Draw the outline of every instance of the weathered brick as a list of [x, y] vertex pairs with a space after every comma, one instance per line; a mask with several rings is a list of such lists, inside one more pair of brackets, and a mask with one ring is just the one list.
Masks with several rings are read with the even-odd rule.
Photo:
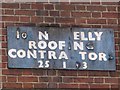
[[52, 4], [44, 4], [46, 10], [54, 10], [54, 5]]
[[30, 22], [30, 17], [22, 16], [24, 17], [20, 17], [20, 22]]
[[47, 83], [34, 83], [33, 86], [34, 84], [34, 88], [47, 88]]
[[17, 77], [13, 76], [8, 76], [7, 79], [8, 82], [17, 82]]
[[74, 81], [73, 77], [63, 77], [63, 82], [66, 83], [73, 83]]
[[23, 88], [30, 89], [28, 88], [33, 88], [33, 84], [31, 83], [23, 83]]
[[93, 88], [101, 89], [100, 88], [104, 90], [104, 89], [109, 90], [109, 84], [90, 84], [90, 88], [92, 89]]
[[56, 18], [56, 22], [59, 23], [69, 23], [74, 24], [75, 22], [74, 18]]
[[30, 16], [35, 15], [35, 11], [33, 10], [15, 10], [15, 14], [18, 15], [25, 15]]
[[50, 16], [56, 16], [54, 17], [59, 16], [59, 11], [50, 11], [49, 10]]
[[52, 22], [53, 23], [54, 22], [54, 18], [52, 17], [45, 17], [45, 22]]
[[79, 84], [79, 88], [82, 89], [87, 90], [89, 88], [89, 84]]
[[80, 17], [78, 18], [83, 17], [91, 17], [91, 12], [73, 12], [71, 13], [72, 17], [78, 17], [76, 18]]
[[105, 83], [118, 83], [118, 78], [105, 78]]
[[32, 23], [38, 23], [43, 22], [43, 17], [32, 17], [31, 20]]
[[87, 6], [87, 10], [90, 11], [106, 11], [106, 7], [102, 6]]
[[90, 24], [106, 24], [106, 19], [87, 19], [87, 23]]
[[20, 6], [21, 4], [20, 9], [30, 9], [31, 4], [30, 6], [30, 4], [22, 3], [21, 2]]
[[48, 16], [48, 11], [43, 10], [45, 11], [41, 10], [36, 10], [36, 15], [39, 16]]
[[93, 78], [74, 78], [74, 82], [77, 83], [93, 83]]
[[104, 79], [102, 78], [94, 78], [94, 82], [97, 83], [104, 83]]
[[43, 10], [44, 6], [43, 8], [43, 3], [38, 2], [36, 3], [31, 4], [32, 9], [36, 9]]
[[52, 80], [52, 78], [50, 77], [39, 77], [39, 82], [51, 82]]
[[11, 22], [15, 21], [19, 21], [19, 17], [17, 16], [3, 16], [2, 19], [4, 21], [11, 21]]
[[51, 82], [62, 82], [62, 77], [53, 77], [53, 81]]
[[101, 13], [99, 12], [92, 12], [92, 17], [97, 18], [101, 18]]
[[22, 84], [20, 83], [15, 83], [17, 82], [13, 83], [3, 83], [3, 88], [14, 89], [18, 88], [22, 88]]
[[57, 83], [53, 83], [49, 82], [48, 84], [48, 88], [57, 88]]
[[58, 10], [75, 10], [75, 6], [73, 5], [68, 4], [70, 5], [67, 4], [59, 4], [61, 5], [57, 4], [59, 5], [55, 5], [55, 9]]
[[76, 10], [85, 10], [85, 7], [87, 6], [83, 5], [76, 5]]
[[78, 88], [78, 84], [59, 84], [59, 88]]
[[2, 8], [6, 8], [17, 9], [19, 8], [19, 4], [17, 3], [2, 3]]
[[11, 10], [5, 9], [4, 13], [5, 12], [4, 14], [7, 15], [14, 15], [14, 10]]
[[59, 76], [77, 76], [77, 72], [75, 71], [68, 71], [64, 70], [63, 72], [63, 70], [59, 70], [58, 73]]
[[60, 11], [60, 15], [63, 17], [70, 17], [70, 13], [72, 12], [69, 11]]
[[103, 14], [102, 12], [102, 17], [105, 18], [117, 18], [118, 17], [118, 13], [116, 13], [104, 12]]
[[36, 77], [31, 77], [33, 76], [29, 77], [31, 76], [27, 77], [21, 77], [23, 76], [19, 77], [18, 78], [18, 82], [38, 82], [38, 78]]

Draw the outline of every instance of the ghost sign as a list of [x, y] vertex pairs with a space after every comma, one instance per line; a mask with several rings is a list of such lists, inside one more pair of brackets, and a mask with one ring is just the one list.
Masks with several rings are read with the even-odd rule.
[[88, 28], [66, 28], [58, 27], [60, 28], [54, 27], [8, 27], [7, 30], [8, 50], [8, 67], [11, 68], [34, 68], [53, 69], [64, 69], [83, 70], [115, 70], [116, 68], [115, 62], [114, 33], [112, 29], [108, 29]]

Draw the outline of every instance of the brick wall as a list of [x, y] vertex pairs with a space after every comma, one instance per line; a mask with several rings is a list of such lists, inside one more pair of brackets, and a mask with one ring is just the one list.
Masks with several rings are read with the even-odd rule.
[[[70, 2], [72, 3], [67, 2], [55, 3], [56, 2], [50, 3], [41, 3], [39, 2], [35, 3], [27, 2], [25, 3], [2, 3], [2, 25], [0, 29], [1, 33], [0, 34], [0, 42], [2, 42], [0, 51], [0, 55], [2, 58], [2, 88], [11, 88], [42, 88], [90, 88], [94, 89], [95, 88], [105, 88], [109, 90], [113, 89], [118, 88], [120, 72], [120, 31], [118, 25], [118, 10], [119, 3], [115, 2]], [[6, 27], [8, 26], [51, 26], [64, 27], [68, 27], [75, 26], [83, 28], [110, 28], [114, 29], [115, 39], [116, 60], [117, 70], [115, 71], [86, 71], [66, 70], [53, 70], [33, 69], [8, 69], [7, 64], [7, 39], [6, 41], [7, 36]]]

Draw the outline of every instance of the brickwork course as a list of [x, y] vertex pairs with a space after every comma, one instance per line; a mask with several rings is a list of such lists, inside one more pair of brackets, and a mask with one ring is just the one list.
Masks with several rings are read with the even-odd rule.
[[[2, 4], [1, 2], [1, 14], [2, 20], [0, 23], [1, 24], [0, 29], [0, 55], [1, 63], [0, 61], [1, 73], [0, 77], [1, 79], [1, 88], [4, 89], [25, 89], [52, 88], [73, 88], [80, 89], [80, 90], [84, 89], [88, 90], [93, 89], [98, 90], [96, 89], [104, 90], [104, 89], [108, 90], [112, 90], [119, 89], [120, 79], [119, 80], [120, 74], [120, 29], [119, 27], [120, 11], [119, 7], [120, 3], [118, 2], [25, 2], [7, 3], [3, 2]], [[70, 27], [91, 28], [112, 28], [114, 31], [115, 46], [116, 64], [116, 71], [92, 71], [82, 70], [84, 71], [78, 70], [59, 70], [37, 69], [9, 69], [7, 65], [8, 64], [7, 49], [7, 27], [10, 26], [22, 26], [49, 27]]]

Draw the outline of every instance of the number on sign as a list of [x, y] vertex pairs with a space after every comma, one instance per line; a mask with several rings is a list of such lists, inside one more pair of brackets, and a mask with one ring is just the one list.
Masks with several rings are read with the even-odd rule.
[[83, 62], [83, 69], [87, 69], [87, 63], [85, 62]]
[[42, 60], [40, 60], [38, 61], [39, 65], [38, 67], [41, 68], [45, 68], [43, 67], [48, 68], [49, 66], [49, 61], [45, 61], [45, 62], [44, 64]]

